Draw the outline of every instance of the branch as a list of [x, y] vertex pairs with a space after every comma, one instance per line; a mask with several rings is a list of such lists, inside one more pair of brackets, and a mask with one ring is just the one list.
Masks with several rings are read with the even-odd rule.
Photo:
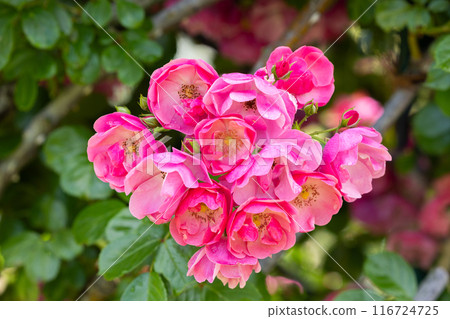
[[373, 127], [381, 133], [385, 133], [387, 129], [394, 124], [401, 115], [407, 108], [412, 102], [418, 92], [419, 86], [414, 85], [407, 88], [401, 88], [397, 89], [388, 101], [386, 102], [383, 115], [376, 123]]
[[19, 146], [10, 156], [0, 163], [0, 197], [8, 184], [14, 179], [16, 179], [21, 169], [32, 160], [40, 145], [45, 141], [46, 137], [57, 125], [63, 117], [67, 115], [81, 98], [92, 92], [92, 86], [79, 86], [75, 85], [64, 90], [56, 99], [51, 102], [41, 111], [35, 116], [27, 128], [24, 130], [21, 143]]
[[279, 40], [267, 46], [263, 51], [258, 60], [253, 67], [252, 72], [256, 72], [256, 70], [264, 65], [266, 60], [269, 58], [271, 52], [278, 46], [287, 46], [291, 47], [295, 46], [299, 43], [310, 27], [318, 21], [317, 16], [325, 12], [337, 0], [310, 0], [303, 10], [299, 13], [296, 19], [283, 37]]
[[421, 283], [414, 299], [414, 300], [419, 301], [436, 301], [445, 289], [449, 280], [449, 275], [447, 271], [442, 267], [437, 267], [429, 272], [425, 279]]
[[150, 38], [156, 38], [162, 35], [166, 30], [175, 25], [179, 23], [184, 18], [191, 15], [199, 10], [203, 8], [211, 5], [219, 1], [217, 0], [183, 0], [161, 11], [152, 18], [153, 29], [150, 33]]

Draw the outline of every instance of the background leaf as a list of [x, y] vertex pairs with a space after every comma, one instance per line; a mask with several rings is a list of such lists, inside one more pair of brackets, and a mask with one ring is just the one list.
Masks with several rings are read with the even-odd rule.
[[53, 47], [56, 43], [60, 35], [58, 23], [52, 14], [45, 10], [41, 7], [33, 7], [23, 12], [22, 21], [22, 28], [27, 38], [34, 47], [41, 49], [48, 49]]

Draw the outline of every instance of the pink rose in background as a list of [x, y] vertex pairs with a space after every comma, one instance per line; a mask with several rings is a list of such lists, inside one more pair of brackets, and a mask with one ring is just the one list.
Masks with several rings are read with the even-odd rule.
[[256, 138], [256, 133], [253, 128], [241, 119], [236, 117], [223, 117], [203, 121], [198, 124], [195, 131], [195, 137], [200, 146], [202, 159], [210, 170], [213, 175], [218, 175], [226, 173], [248, 158], [253, 151]]
[[342, 197], [339, 191], [336, 187], [337, 181], [333, 176], [315, 172], [313, 173], [295, 172], [291, 174], [283, 174], [279, 177], [278, 182], [275, 187], [275, 193], [279, 199], [285, 200], [291, 204], [296, 212], [294, 219], [299, 226], [301, 232], [308, 232], [313, 230], [316, 225], [322, 226], [328, 224], [335, 213], [336, 215], [342, 206]]
[[296, 218], [293, 209], [283, 201], [250, 199], [240, 206], [230, 217], [227, 228], [228, 242], [228, 247], [231, 253], [236, 256], [242, 258], [246, 256], [250, 256], [262, 259], [284, 250], [291, 248], [295, 243], [295, 233], [299, 230], [292, 218]]
[[434, 198], [427, 203], [423, 208], [421, 212], [419, 217], [420, 229], [424, 232], [433, 236], [440, 238], [445, 238], [449, 236], [450, 232], [450, 197], [447, 190], [446, 196], [439, 195]]
[[[287, 91], [296, 97], [300, 109], [311, 100], [319, 106], [325, 105], [330, 99], [334, 91], [334, 76], [333, 78], [334, 67], [332, 63], [326, 58], [321, 50], [317, 48], [309, 46], [303, 46], [293, 52], [290, 48], [281, 46], [275, 49], [271, 54], [266, 64], [266, 71], [269, 79], [273, 79], [272, 69], [279, 79], [275, 84], [276, 87]], [[288, 79], [280, 79], [286, 77]]]
[[294, 171], [312, 172], [318, 168], [322, 159], [322, 147], [319, 142], [313, 139], [307, 134], [298, 130], [289, 129], [278, 138], [269, 140], [260, 147], [260, 151], [252, 156], [237, 167], [224, 177], [228, 183], [232, 183], [237, 190], [233, 193], [233, 197], [236, 203], [241, 204], [251, 197], [270, 199], [275, 198], [272, 177], [274, 169], [285, 169], [287, 174]]
[[278, 289], [285, 290], [287, 287], [292, 286], [296, 286], [301, 294], [302, 293], [304, 292], [303, 287], [299, 282], [282, 276], [272, 276], [268, 275], [267, 277], [266, 275], [266, 284], [267, 290], [270, 295], [274, 295], [278, 290]]
[[94, 169], [96, 174], [99, 179], [109, 184], [111, 188], [119, 192], [124, 192], [124, 180], [129, 170], [136, 166], [143, 158], [155, 152], [166, 152], [166, 147], [160, 142], [155, 140], [151, 133], [138, 117], [124, 113], [115, 112], [101, 117], [94, 123], [94, 129], [97, 133], [89, 139], [87, 151], [89, 161], [94, 162]]
[[352, 202], [372, 190], [372, 179], [378, 178], [384, 175], [385, 171], [386, 161], [390, 161], [391, 157], [386, 148], [380, 143], [382, 138], [379, 132], [372, 128], [360, 127], [362, 128], [350, 128], [334, 135], [327, 143], [324, 148], [323, 155], [324, 165], [321, 166], [320, 171], [335, 176], [339, 182], [338, 187], [347, 202]]
[[188, 188], [197, 188], [199, 185], [199, 180], [208, 183], [212, 182], [203, 163], [199, 160], [189, 155], [178, 150], [174, 149], [174, 151], [149, 155], [130, 171], [125, 180], [125, 194], [133, 193], [130, 198], [129, 206], [131, 214], [140, 220], [147, 216], [151, 221], [157, 224], [165, 223], [169, 221], [177, 209], [180, 201], [185, 194]]
[[411, 264], [424, 269], [429, 269], [437, 255], [438, 251], [438, 246], [437, 242], [423, 233], [416, 231], [403, 231], [405, 232], [394, 233], [388, 238], [387, 247], [389, 250], [397, 252]]
[[258, 77], [252, 75], [237, 73], [225, 74], [214, 83], [204, 97], [205, 108], [212, 114], [216, 116], [234, 116], [243, 117], [247, 123], [253, 127], [258, 134], [258, 139], [265, 138], [265, 139], [278, 137], [283, 131], [292, 127], [294, 117], [296, 111], [296, 107], [289, 94], [285, 94], [266, 81]]
[[349, 95], [339, 95], [331, 107], [324, 112], [322, 117], [324, 124], [330, 127], [334, 127], [338, 126], [341, 120], [342, 116], [348, 109], [353, 108], [353, 110], [358, 112], [360, 120], [358, 124], [360, 126], [372, 126], [382, 116], [384, 109], [380, 103], [363, 92], [356, 92]]
[[417, 227], [417, 209], [409, 202], [400, 196], [394, 193], [377, 194], [377, 195], [371, 193], [364, 197], [354, 202], [350, 206], [350, 212], [352, 213], [352, 217], [363, 223], [365, 227], [369, 229], [373, 233], [379, 235], [385, 235], [394, 232], [411, 229]]
[[212, 283], [216, 277], [220, 279], [224, 285], [228, 284], [228, 287], [233, 289], [239, 284], [240, 288], [244, 287], [252, 272], [255, 271], [256, 273], [260, 272], [261, 268], [257, 258], [246, 256], [242, 258], [238, 258], [229, 252], [227, 248], [227, 242], [225, 238], [223, 238], [216, 243], [203, 247], [192, 256], [188, 263], [188, 269], [187, 276], [193, 276], [199, 282], [207, 281]]
[[197, 188], [189, 190], [181, 201], [170, 224], [170, 231], [175, 241], [179, 244], [183, 246], [187, 244], [195, 246], [201, 246], [217, 242], [221, 237], [225, 229], [227, 220], [232, 208], [232, 201], [230, 191], [219, 184], [215, 183], [212, 185], [201, 185]]
[[177, 59], [171, 61], [162, 67], [154, 71], [151, 77], [148, 93], [148, 105], [150, 110], [156, 117], [164, 128], [177, 130], [188, 135], [193, 133], [195, 125], [203, 119], [208, 118], [208, 114], [204, 110], [202, 101], [201, 99], [214, 81], [218, 78], [217, 72], [208, 64], [202, 60], [186, 59]]

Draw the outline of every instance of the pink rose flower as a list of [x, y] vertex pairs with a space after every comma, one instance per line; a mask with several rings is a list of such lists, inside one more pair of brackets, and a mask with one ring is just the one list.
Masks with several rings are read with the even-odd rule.
[[[277, 47], [271, 54], [266, 64], [266, 71], [269, 77], [272, 78], [272, 72], [273, 68], [279, 80], [275, 83], [275, 87], [285, 90], [295, 96], [300, 108], [312, 100], [320, 106], [325, 105], [330, 99], [334, 91], [334, 79], [333, 75], [334, 69], [333, 64], [326, 58], [321, 50], [317, 48], [309, 46], [303, 46], [293, 52], [289, 47]], [[286, 77], [288, 79], [280, 79]]]
[[314, 229], [316, 225], [323, 226], [329, 223], [333, 215], [338, 213], [342, 205], [342, 197], [338, 189], [336, 188], [337, 180], [332, 176], [316, 172], [312, 173], [296, 172], [292, 172], [288, 173], [286, 168], [280, 166], [278, 170], [273, 174], [278, 174], [279, 178], [275, 185], [275, 193], [279, 199], [289, 202], [293, 207], [296, 212], [293, 216], [300, 229], [300, 232], [308, 232]]
[[218, 78], [217, 72], [208, 64], [202, 60], [184, 59], [177, 59], [171, 61], [162, 67], [154, 71], [151, 77], [148, 93], [148, 105], [151, 112], [153, 113], [164, 128], [178, 130], [185, 134], [190, 135], [193, 133], [195, 125], [203, 119], [208, 118], [208, 114], [204, 110], [202, 101], [201, 99], [214, 81]]
[[382, 138], [379, 132], [372, 128], [363, 127], [347, 129], [340, 133], [335, 134], [327, 143], [324, 148], [323, 157], [325, 164], [321, 166], [320, 170], [325, 173], [335, 176], [339, 182], [338, 187], [347, 202], [352, 202], [372, 190], [372, 180], [383, 176], [385, 172], [386, 162], [392, 159], [386, 148], [381, 143]]
[[246, 122], [253, 127], [258, 134], [258, 139], [265, 138], [265, 139], [278, 137], [283, 131], [292, 127], [294, 116], [296, 111], [296, 107], [289, 94], [279, 90], [268, 82], [258, 77], [252, 75], [236, 73], [225, 74], [216, 81], [205, 95], [203, 100], [208, 111], [215, 116], [234, 116], [243, 117]]
[[256, 273], [260, 272], [261, 268], [257, 258], [246, 256], [242, 258], [238, 258], [232, 254], [227, 249], [227, 243], [225, 238], [222, 238], [221, 240], [213, 244], [205, 246], [195, 253], [188, 262], [188, 269], [187, 276], [193, 276], [199, 282], [207, 281], [212, 283], [216, 277], [220, 279], [225, 286], [227, 283], [229, 288], [233, 289], [239, 284], [240, 288], [244, 287], [252, 272], [255, 271]]
[[254, 148], [256, 137], [256, 133], [254, 129], [243, 120], [237, 117], [221, 117], [209, 120], [204, 120], [198, 124], [195, 130], [195, 137], [200, 146], [202, 159], [210, 170], [213, 175], [217, 175], [224, 174], [240, 164], [250, 156]]
[[383, 114], [384, 110], [381, 104], [377, 101], [363, 92], [356, 92], [349, 95], [342, 95], [337, 98], [331, 107], [325, 111], [322, 117], [324, 124], [330, 127], [334, 127], [338, 126], [341, 120], [342, 116], [348, 109], [353, 108], [353, 110], [358, 112], [360, 121], [358, 122], [359, 126], [372, 126]]
[[227, 226], [228, 244], [228, 248], [232, 254], [240, 258], [247, 256], [251, 256], [259, 259], [263, 259], [281, 251], [291, 248], [295, 243], [295, 233], [299, 230], [293, 219], [295, 212], [285, 201], [250, 199], [232, 213]]
[[433, 236], [440, 238], [445, 238], [449, 236], [450, 232], [450, 216], [449, 212], [450, 206], [450, 197], [447, 193], [446, 196], [439, 195], [435, 197], [426, 204], [423, 208], [419, 216], [420, 229], [424, 232]]
[[141, 161], [145, 157], [155, 152], [165, 152], [166, 148], [163, 144], [155, 140], [152, 134], [141, 121], [138, 117], [124, 113], [115, 112], [101, 117], [94, 123], [94, 129], [97, 133], [89, 139], [87, 151], [89, 161], [93, 162], [96, 175], [101, 180], [109, 184], [111, 188], [119, 192], [124, 192], [124, 181], [127, 173]]
[[211, 244], [218, 241], [221, 237], [225, 229], [227, 220], [232, 208], [231, 192], [215, 182], [213, 185], [206, 185], [200, 184], [199, 188], [190, 189], [182, 199], [179, 206], [175, 212], [175, 216], [170, 223], [170, 231], [175, 241], [179, 244], [183, 246], [187, 244], [195, 246], [202, 246], [206, 244]]
[[388, 237], [387, 247], [389, 250], [397, 252], [411, 264], [426, 270], [430, 268], [439, 250], [437, 242], [423, 233], [416, 231], [403, 231], [405, 232], [395, 233]]
[[319, 142], [315, 141], [307, 134], [298, 130], [289, 129], [283, 133], [280, 137], [268, 141], [260, 147], [260, 151], [252, 156], [223, 177], [226, 181], [234, 186], [237, 190], [233, 193], [233, 197], [236, 203], [241, 204], [251, 197], [270, 199], [275, 197], [273, 190], [272, 172], [280, 166], [285, 167], [289, 172], [293, 171], [312, 172], [318, 168], [322, 159], [322, 147]]
[[125, 181], [125, 194], [133, 193], [130, 198], [129, 206], [131, 214], [140, 220], [147, 216], [152, 222], [159, 224], [168, 222], [176, 211], [181, 200], [188, 188], [197, 188], [200, 180], [207, 183], [212, 183], [204, 165], [200, 160], [178, 150], [174, 149], [175, 151], [149, 155], [127, 174]]

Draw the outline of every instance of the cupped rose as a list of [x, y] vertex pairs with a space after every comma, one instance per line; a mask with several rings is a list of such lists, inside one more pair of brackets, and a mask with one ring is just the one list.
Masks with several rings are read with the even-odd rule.
[[258, 259], [248, 256], [241, 258], [236, 257], [228, 251], [226, 238], [222, 237], [219, 242], [203, 247], [192, 256], [188, 263], [188, 269], [187, 276], [193, 276], [199, 282], [203, 282], [206, 280], [211, 283], [213, 282], [216, 277], [220, 279], [224, 285], [228, 284], [228, 287], [232, 289], [239, 285], [241, 289], [244, 287], [252, 272], [255, 271], [257, 274], [261, 269]]
[[382, 115], [384, 111], [383, 107], [379, 102], [363, 92], [356, 92], [349, 95], [342, 95], [338, 97], [330, 108], [325, 111], [321, 117], [325, 125], [332, 127], [338, 126], [344, 113], [351, 108], [359, 113], [359, 119], [358, 126], [372, 126]]
[[164, 128], [178, 130], [185, 134], [190, 135], [193, 133], [195, 125], [202, 120], [209, 117], [203, 106], [202, 98], [211, 85], [218, 77], [217, 72], [208, 64], [202, 60], [186, 59], [177, 59], [171, 61], [162, 67], [154, 71], [151, 77], [148, 93], [148, 105], [150, 110], [156, 117]]
[[218, 241], [224, 232], [227, 220], [232, 208], [232, 200], [230, 191], [217, 183], [211, 185], [207, 184], [202, 184], [197, 188], [189, 190], [185, 195], [181, 201], [170, 224], [170, 231], [175, 241], [181, 245], [185, 245], [202, 246], [206, 244], [210, 244]]
[[241, 204], [249, 198], [254, 197], [264, 199], [269, 199], [274, 198], [272, 177], [273, 171], [279, 167], [285, 167], [288, 172], [312, 172], [316, 170], [321, 163], [322, 157], [322, 148], [319, 142], [313, 139], [307, 134], [300, 131], [291, 129], [286, 131], [278, 138], [269, 140], [261, 146], [258, 146], [259, 151], [227, 174], [223, 177], [228, 183], [233, 184], [236, 190], [232, 195], [236, 203]]
[[89, 139], [87, 151], [89, 161], [93, 162], [94, 166], [94, 171], [99, 179], [109, 184], [111, 188], [119, 192], [124, 192], [124, 181], [127, 173], [141, 161], [145, 157], [153, 153], [165, 152], [167, 148], [160, 142], [155, 140], [151, 133], [139, 118], [125, 113], [116, 112], [100, 117], [94, 124], [94, 129], [97, 133]]
[[342, 197], [339, 191], [336, 187], [337, 181], [333, 176], [315, 172], [311, 173], [297, 172], [288, 172], [288, 168], [280, 166], [273, 174], [278, 176], [275, 183], [275, 193], [277, 197], [290, 203], [296, 212], [293, 217], [300, 229], [300, 232], [308, 232], [313, 230], [316, 225], [323, 226], [329, 223], [333, 215], [337, 214], [342, 206]]
[[141, 219], [147, 216], [153, 223], [160, 224], [170, 221], [187, 189], [192, 188], [197, 188], [201, 181], [208, 183], [213, 183], [210, 179], [203, 163], [195, 157], [174, 149], [174, 151], [149, 155], [130, 171], [125, 180], [125, 193], [128, 194], [132, 193], [129, 204], [130, 211], [136, 218]]
[[234, 255], [240, 258], [247, 256], [251, 256], [260, 259], [272, 256], [271, 255], [290, 248], [295, 244], [295, 234], [299, 229], [293, 219], [295, 212], [290, 205], [283, 201], [277, 200], [262, 200], [253, 198], [241, 205], [237, 210], [232, 213], [227, 226], [228, 244], [229, 251]]
[[217, 175], [224, 174], [240, 164], [250, 156], [254, 148], [256, 137], [256, 133], [254, 129], [242, 119], [237, 117], [221, 117], [210, 120], [204, 120], [197, 125], [195, 131], [195, 137], [200, 147], [201, 153], [201, 157], [209, 169], [212, 174]]
[[359, 198], [372, 190], [372, 180], [383, 176], [385, 172], [386, 162], [392, 159], [387, 149], [381, 143], [382, 138], [379, 132], [372, 128], [362, 127], [348, 129], [340, 133], [335, 134], [327, 143], [324, 148], [323, 155], [324, 164], [320, 167], [320, 171], [334, 176], [339, 180], [338, 187], [347, 202], [352, 202]]
[[291, 95], [283, 91], [279, 90], [268, 82], [256, 76], [238, 73], [232, 73], [230, 74], [225, 74], [216, 81], [205, 95], [203, 100], [206, 108], [210, 113], [216, 116], [234, 116], [243, 117], [246, 122], [253, 127], [258, 134], [258, 139], [265, 139], [277, 137], [292, 126], [296, 110], [295, 104]]
[[307, 104], [311, 100], [319, 106], [325, 105], [330, 99], [334, 91], [334, 76], [333, 78], [334, 67], [332, 63], [328, 60], [320, 49], [309, 46], [303, 46], [293, 52], [290, 48], [282, 46], [275, 49], [271, 54], [266, 64], [266, 73], [269, 80], [278, 80], [273, 84], [278, 88], [285, 90], [295, 96], [300, 108]]

